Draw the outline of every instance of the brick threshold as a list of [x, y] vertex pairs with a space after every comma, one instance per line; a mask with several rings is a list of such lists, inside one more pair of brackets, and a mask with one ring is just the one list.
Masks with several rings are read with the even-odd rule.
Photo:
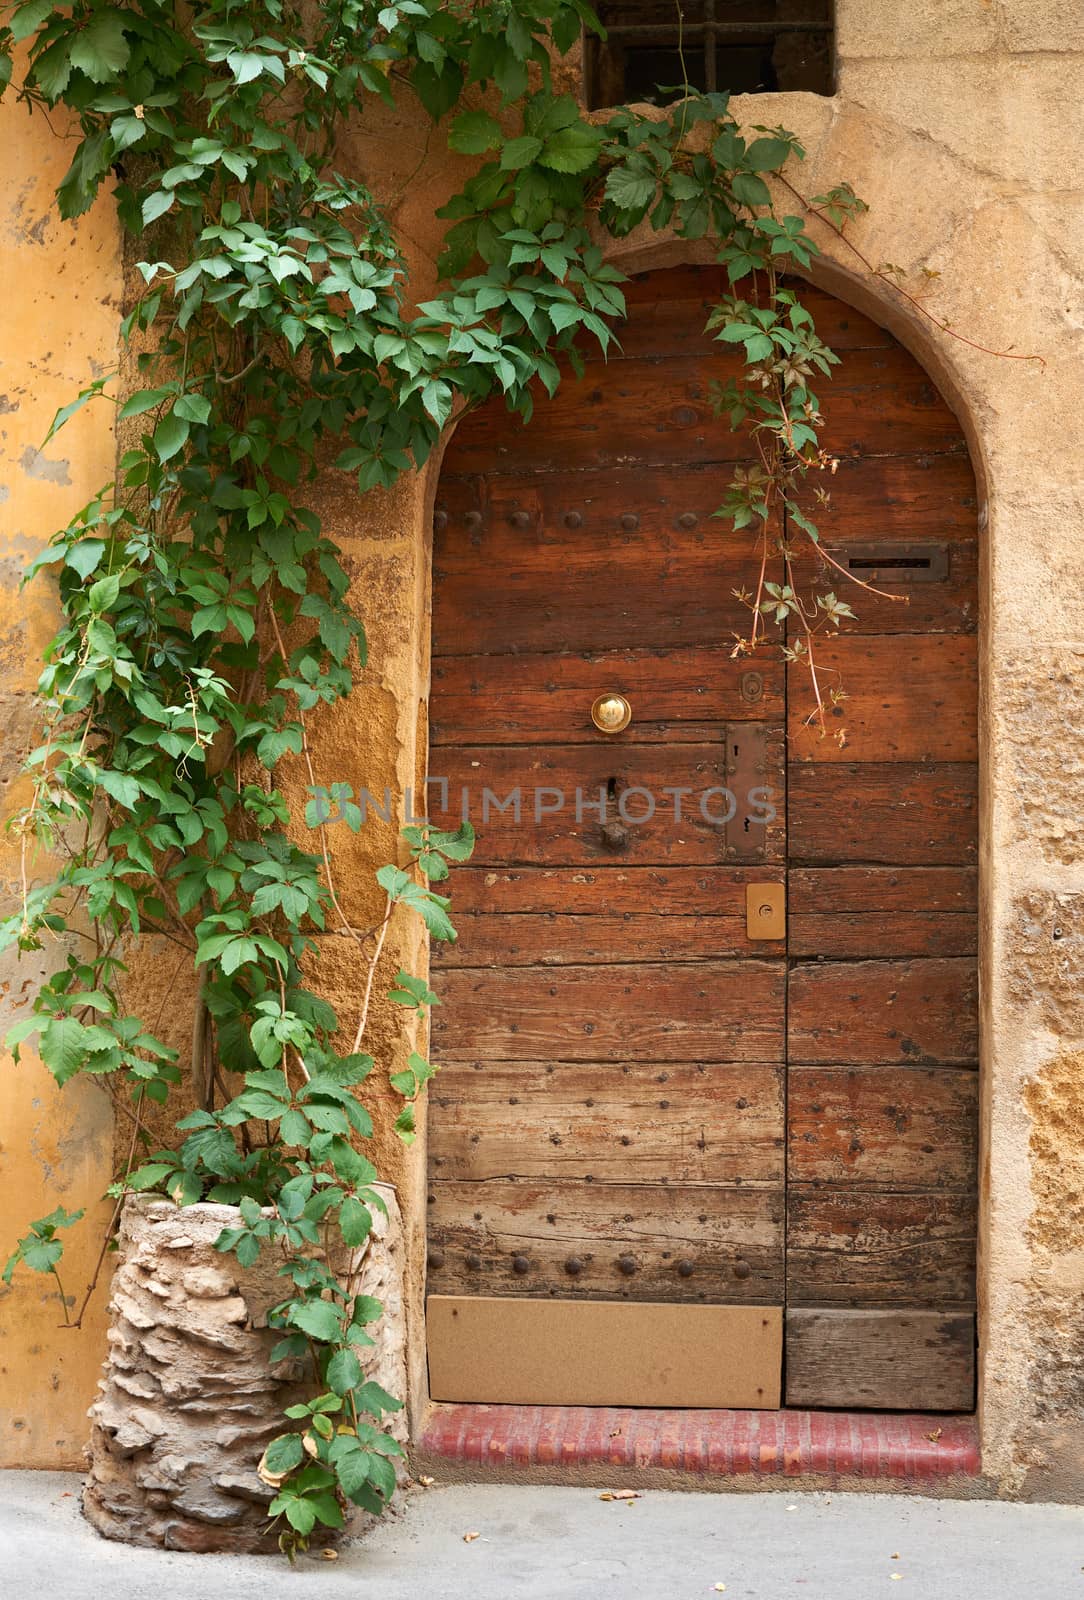
[[884, 1487], [918, 1485], [955, 1478], [976, 1479], [981, 1471], [977, 1424], [973, 1416], [862, 1412], [695, 1410], [433, 1403], [416, 1443], [415, 1454], [433, 1469], [454, 1468], [457, 1476], [490, 1477], [546, 1474], [558, 1482], [563, 1470], [580, 1482], [591, 1468], [610, 1479], [616, 1474], [676, 1475], [711, 1486], [711, 1480], [764, 1480], [801, 1478], [820, 1480], [826, 1487], [848, 1480], [875, 1480]]

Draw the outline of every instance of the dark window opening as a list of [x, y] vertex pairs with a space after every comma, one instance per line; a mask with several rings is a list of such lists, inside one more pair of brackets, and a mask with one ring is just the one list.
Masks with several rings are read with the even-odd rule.
[[834, 88], [833, 0], [617, 0], [597, 7], [608, 38], [587, 35], [584, 48], [585, 98], [589, 109], [642, 101], [663, 105], [682, 97], [685, 81], [694, 90], [746, 93], [803, 91], [830, 95]]

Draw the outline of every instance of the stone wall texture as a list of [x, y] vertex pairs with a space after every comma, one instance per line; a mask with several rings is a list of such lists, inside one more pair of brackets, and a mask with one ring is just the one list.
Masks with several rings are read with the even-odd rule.
[[[112, 1283], [107, 1357], [99, 1395], [90, 1412], [92, 1424], [83, 1502], [87, 1517], [106, 1537], [165, 1549], [255, 1551], [276, 1547], [266, 1511], [274, 1492], [261, 1481], [255, 1469], [268, 1442], [287, 1428], [282, 1408], [306, 1396], [304, 1364], [288, 1360], [271, 1367], [268, 1354], [281, 1335], [268, 1328], [268, 1312], [287, 1290], [276, 1255], [266, 1251], [249, 1270], [214, 1249], [214, 1240], [238, 1218], [233, 1207], [203, 1203], [181, 1210], [165, 1198], [139, 1196], [126, 1201], [119, 1233], [119, 1255]], [[380, 1186], [389, 1214], [373, 1210], [374, 1232], [349, 1265], [356, 1292], [382, 1299], [386, 1314], [374, 1331], [378, 1343], [360, 1354], [368, 1377], [395, 1395], [405, 1390], [405, 1358], [401, 1296], [401, 1231], [394, 1191]], [[406, 1421], [401, 1412], [391, 1419], [390, 1431], [405, 1441]]]
[[[980, 489], [984, 533], [982, 647], [982, 966], [983, 1044], [980, 1415], [984, 1472], [995, 1493], [1084, 1499], [1084, 1423], [1080, 1414], [1084, 1303], [1080, 1144], [1084, 1025], [1079, 989], [1084, 896], [1080, 607], [1084, 584], [1084, 180], [1084, 11], [1073, 0], [838, 0], [838, 89], [835, 97], [769, 96], [735, 102], [745, 121], [796, 129], [809, 153], [799, 181], [808, 195], [847, 179], [871, 206], [850, 237], [874, 265], [891, 262], [920, 306], [867, 273], [851, 249], [823, 229], [815, 280], [886, 326], [917, 355], [956, 409], [971, 447]], [[348, 480], [328, 471], [316, 498], [344, 552], [371, 638], [370, 663], [351, 702], [315, 719], [318, 778], [417, 793], [425, 771], [429, 568], [427, 528], [440, 470], [438, 460], [391, 492], [352, 498]], [[372, 110], [337, 152], [337, 167], [366, 177], [393, 212], [419, 299], [432, 289], [442, 226], [433, 213], [470, 168], [405, 100], [398, 110]], [[404, 1308], [412, 1424], [416, 1430], [427, 1404], [423, 1320], [425, 1138], [408, 1150], [381, 1134], [375, 1158], [401, 1198], [407, 1276]], [[335, 866], [351, 920], [370, 927], [380, 911], [371, 869], [387, 858], [392, 839], [371, 828], [340, 842]], [[324, 935], [313, 975], [329, 997], [349, 1011], [363, 977], [350, 940]], [[703, 250], [645, 230], [610, 250], [626, 271], [703, 258]], [[382, 1066], [397, 1067], [416, 1042], [399, 1018], [378, 1014], [370, 1047]], [[38, 1367], [29, 1419], [58, 1404], [64, 1441], [77, 1433], [81, 1391], [73, 1376], [59, 1403], [44, 1396]], [[404, 922], [387, 941], [385, 973], [425, 961], [418, 927]], [[32, 546], [56, 520], [51, 501], [25, 527]], [[147, 994], [170, 992], [162, 959], [146, 967]], [[22, 176], [6, 161], [0, 179], [9, 212]], [[26, 648], [9, 670], [20, 685], [37, 624], [24, 621]], [[34, 1459], [64, 1465], [67, 1443], [51, 1452], [46, 1429]], [[39, 1340], [44, 1312], [20, 1324], [19, 1340]], [[17, 1175], [36, 1170], [22, 1143], [11, 1158]], [[14, 1093], [19, 1108], [42, 1091], [24, 1079]], [[44, 142], [33, 151], [32, 171], [45, 174]], [[186, 1049], [187, 1020], [177, 1017], [177, 1045]], [[48, 409], [68, 398], [67, 377], [53, 396]], [[3, 483], [28, 472], [8, 465]], [[92, 1364], [91, 1339], [78, 1359]]]

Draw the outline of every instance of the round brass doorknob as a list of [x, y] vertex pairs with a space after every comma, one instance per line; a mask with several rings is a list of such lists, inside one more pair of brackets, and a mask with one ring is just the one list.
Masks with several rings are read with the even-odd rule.
[[630, 703], [623, 695], [615, 692], [608, 692], [597, 697], [591, 706], [591, 717], [596, 728], [605, 733], [616, 734], [627, 728], [631, 720], [632, 710]]

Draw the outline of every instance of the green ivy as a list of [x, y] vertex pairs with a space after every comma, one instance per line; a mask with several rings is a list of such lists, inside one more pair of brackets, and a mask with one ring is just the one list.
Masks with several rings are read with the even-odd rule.
[[[781, 172], [804, 153], [786, 129], [740, 130], [725, 94], [692, 95], [656, 116], [621, 109], [594, 121], [550, 84], [550, 61], [599, 25], [585, 0], [486, 0], [458, 9], [433, 0], [300, 6], [281, 0], [204, 0], [182, 7], [155, 0], [30, 0], [0, 9], [0, 89], [11, 83], [14, 46], [29, 51], [17, 94], [34, 109], [72, 112], [81, 135], [57, 196], [62, 217], [78, 217], [106, 187], [138, 249], [141, 287], [121, 325], [138, 384], [119, 397], [115, 377], [99, 378], [57, 415], [53, 432], [87, 402], [113, 404], [122, 445], [116, 477], [55, 536], [31, 569], [54, 576], [64, 615], [40, 675], [45, 734], [28, 761], [34, 797], [11, 825], [25, 852], [52, 851], [63, 865], [2, 927], [3, 942], [36, 951], [64, 935], [71, 950], [8, 1040], [15, 1049], [31, 1035], [59, 1084], [84, 1073], [103, 1083], [132, 1142], [113, 1196], [160, 1188], [183, 1206], [207, 1198], [240, 1208], [217, 1244], [247, 1266], [269, 1248], [284, 1260], [274, 1357], [309, 1361], [313, 1392], [260, 1462], [288, 1553], [320, 1527], [340, 1527], [346, 1500], [377, 1513], [395, 1492], [398, 1446], [383, 1421], [400, 1403], [364, 1377], [378, 1306], [327, 1264], [331, 1229], [348, 1255], [364, 1247], [380, 1200], [363, 1146], [373, 1127], [355, 1092], [375, 1065], [363, 1051], [376, 965], [393, 915], [419, 915], [433, 939], [455, 939], [447, 898], [431, 888], [472, 851], [472, 830], [404, 829], [402, 858], [378, 869], [384, 917], [367, 935], [349, 928], [335, 890], [331, 828], [360, 829], [363, 813], [349, 784], [319, 782], [309, 747], [307, 715], [347, 695], [367, 653], [339, 550], [306, 500], [329, 447], [363, 493], [423, 466], [453, 412], [498, 395], [527, 419], [539, 387], [552, 395], [585, 338], [609, 350], [626, 305], [602, 241], [647, 225], [714, 241], [731, 285], [706, 330], [745, 357], [741, 379], [714, 386], [720, 424], [748, 429], [759, 465], [736, 473], [718, 516], [772, 544], [780, 506], [810, 547], [820, 536], [794, 496], [802, 479], [827, 467], [815, 383], [836, 364], [784, 274], [817, 254], [802, 216], [777, 210]], [[447, 204], [442, 292], [414, 309], [394, 222], [361, 180], [335, 171], [338, 133], [374, 105], [412, 97], [477, 168]], [[125, 961], [143, 933], [173, 940], [200, 976], [190, 1075], [200, 1108], [176, 1122], [177, 1148], [152, 1151], [143, 1116], [182, 1080], [177, 1055], [124, 1004]], [[784, 542], [787, 581], [750, 595], [750, 627], [736, 654], [762, 646], [767, 619], [794, 619], [797, 656], [851, 613], [831, 592], [803, 598]], [[340, 1016], [305, 984], [306, 961], [329, 926], [358, 941], [365, 981], [353, 1016]], [[35, 1223], [7, 1265], [57, 1273], [62, 1210]], [[402, 1105], [394, 1127], [407, 1143], [432, 1065], [416, 1052], [389, 1080]], [[387, 997], [422, 1023], [436, 999], [422, 978], [400, 970]], [[276, 784], [280, 763], [302, 761], [310, 778], [301, 816]], [[839, 228], [862, 207], [844, 185], [809, 204]]]

